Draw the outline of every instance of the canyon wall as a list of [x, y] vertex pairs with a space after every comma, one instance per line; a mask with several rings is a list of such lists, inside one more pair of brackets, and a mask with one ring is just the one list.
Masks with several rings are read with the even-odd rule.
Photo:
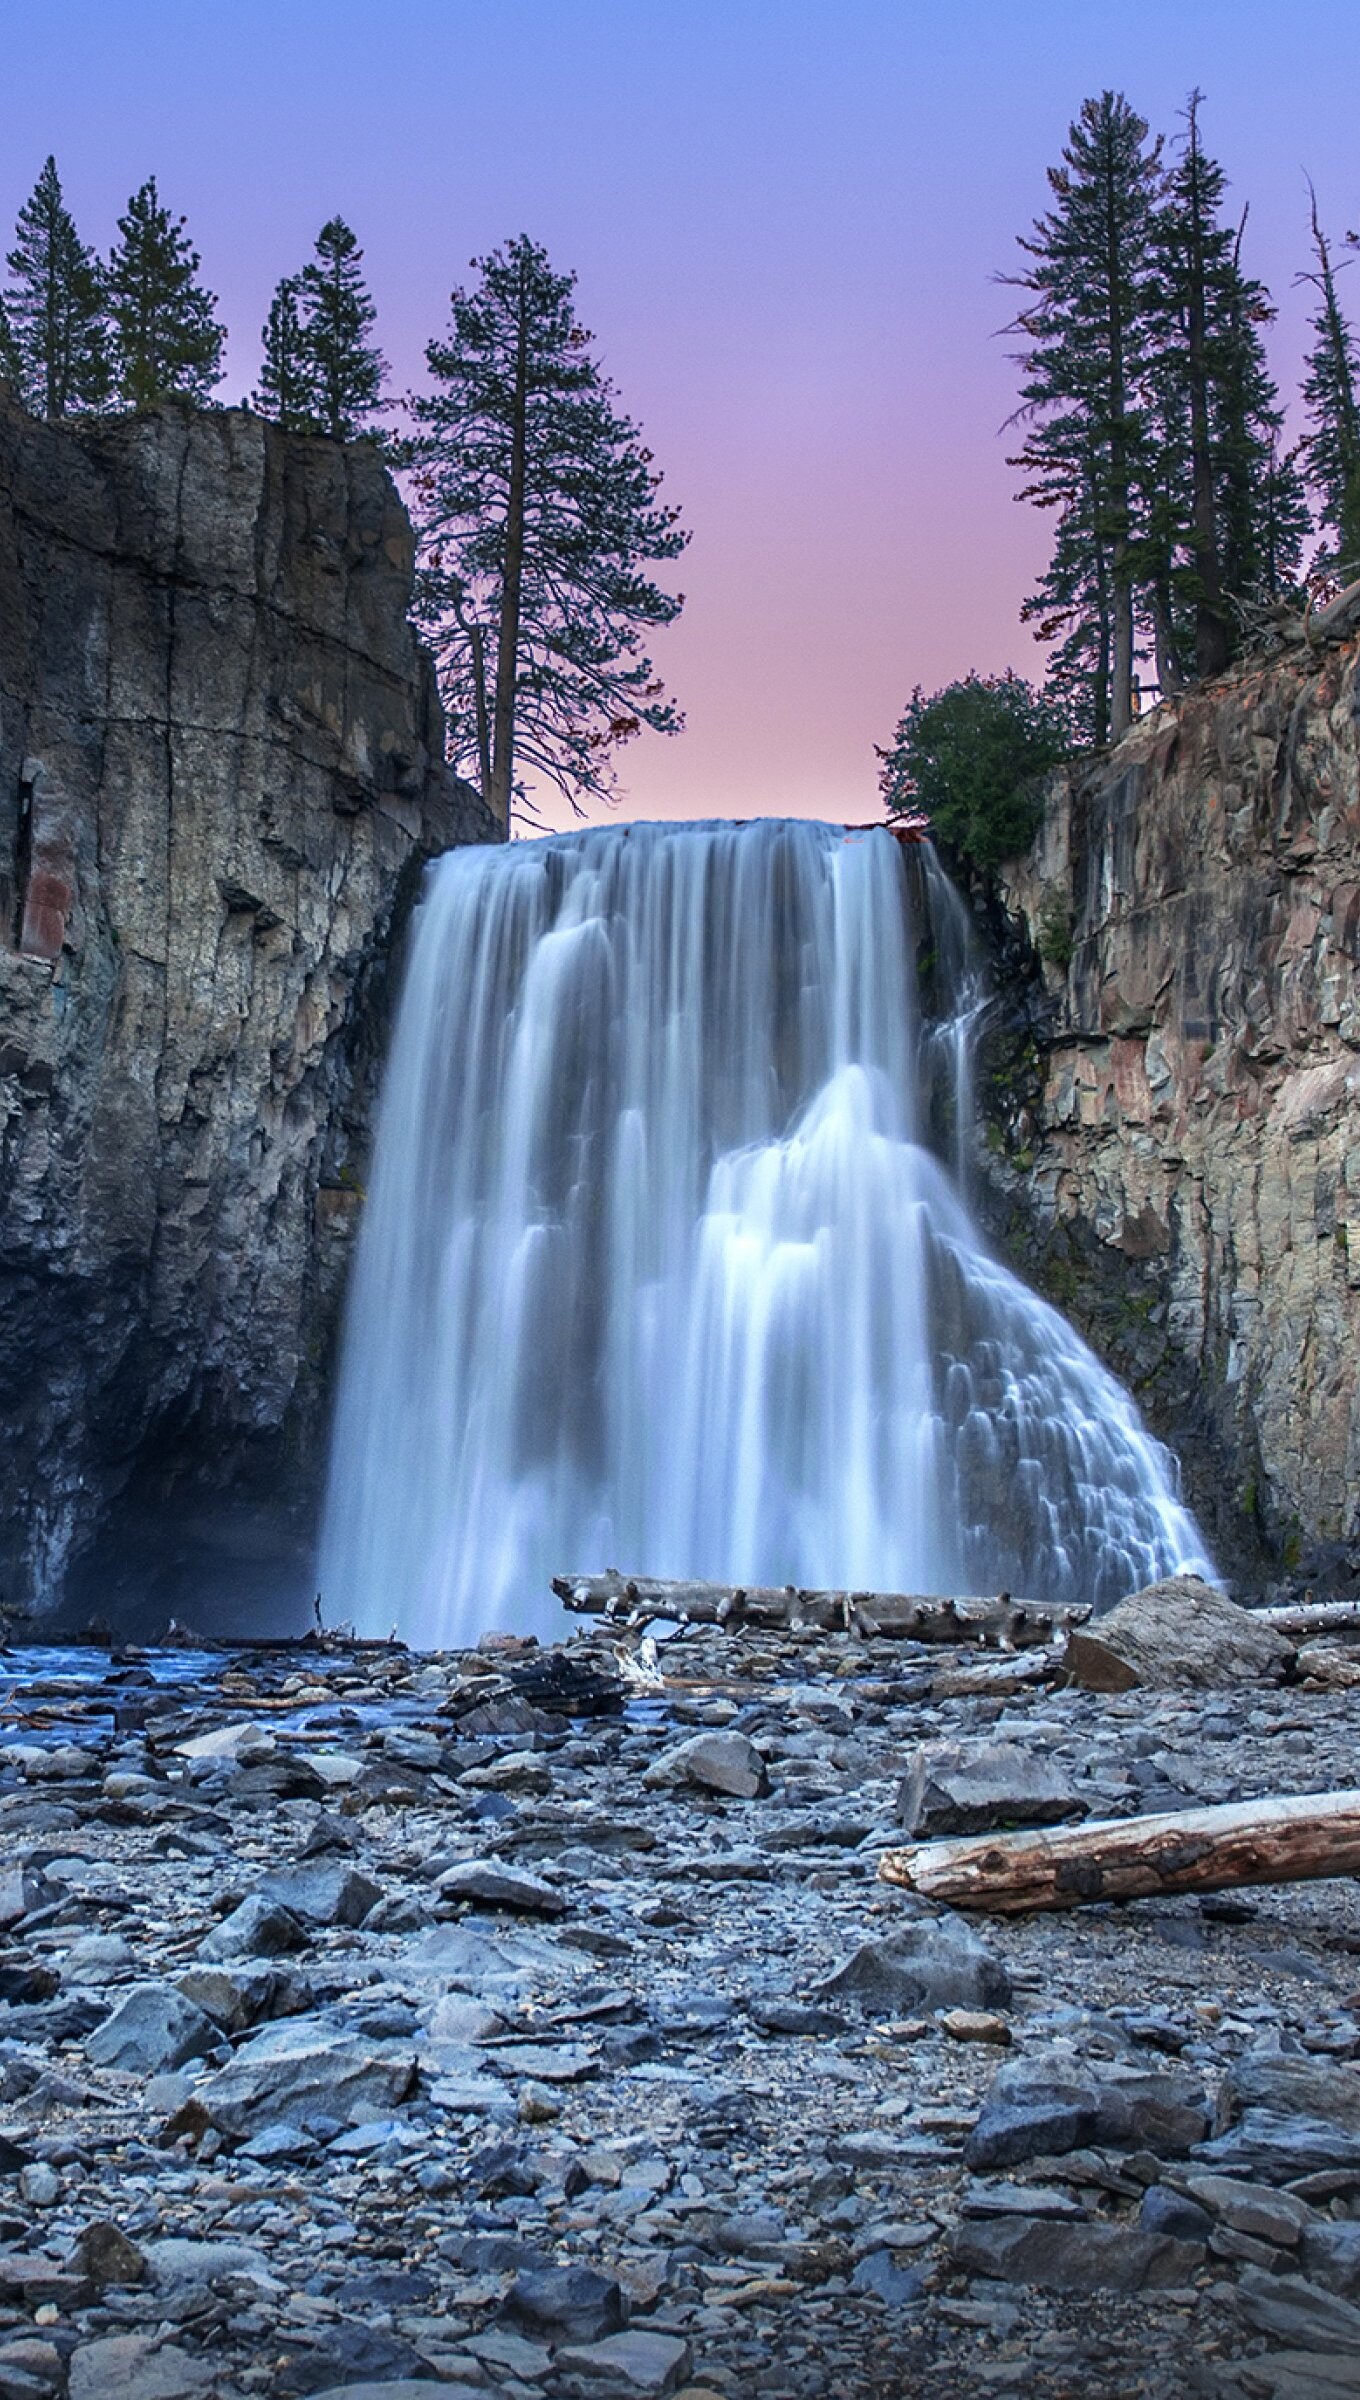
[[1090, 774], [1057, 776], [1033, 851], [1002, 873], [995, 912], [999, 999], [983, 1052], [984, 1138], [977, 1164], [987, 1213], [1008, 1254], [1084, 1328], [1183, 1457], [1189, 1492], [1226, 1568], [1251, 1585], [1290, 1569], [1345, 1576], [1359, 1569], [1360, 1434], [1360, 643], [1353, 634], [1312, 647], [1300, 643], [1155, 710]]
[[444, 763], [442, 718], [429, 663], [408, 626], [413, 538], [397, 493], [374, 450], [286, 436], [249, 413], [164, 410], [75, 429], [35, 422], [0, 399], [0, 1425], [0, 1607], [187, 1608], [199, 1621], [253, 1591], [297, 1594], [304, 1580], [339, 1299], [362, 1184], [393, 952], [425, 858], [459, 841], [497, 839], [499, 828]]

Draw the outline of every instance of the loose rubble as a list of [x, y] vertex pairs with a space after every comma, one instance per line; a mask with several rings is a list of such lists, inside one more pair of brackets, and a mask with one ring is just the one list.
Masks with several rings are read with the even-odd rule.
[[246, 1651], [22, 1651], [0, 1663], [0, 2400], [407, 2400], [449, 2389], [526, 2400], [1028, 2394], [1316, 2400], [1360, 2390], [1360, 1904], [1349, 1880], [972, 1922], [880, 1882], [877, 1862], [903, 1832], [1123, 1816], [1328, 1788], [1351, 1775], [1360, 1693], [1335, 1642], [1317, 1679], [1115, 1691], [1059, 1684], [1055, 1666], [828, 1627], [689, 1630], [661, 1646], [611, 1626], [543, 1652], [505, 1640], [447, 1656], [327, 1641]]

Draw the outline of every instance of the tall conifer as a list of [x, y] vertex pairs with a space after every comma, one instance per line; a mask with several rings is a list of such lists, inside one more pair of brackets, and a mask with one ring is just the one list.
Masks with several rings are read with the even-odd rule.
[[127, 405], [143, 409], [168, 396], [183, 396], [203, 404], [221, 379], [225, 331], [215, 316], [216, 298], [197, 280], [201, 259], [184, 232], [185, 218], [175, 219], [160, 200], [154, 176], [133, 195], [118, 223], [119, 239], [110, 258], [107, 279], [117, 390]]
[[276, 288], [262, 335], [264, 357], [259, 387], [253, 397], [254, 408], [291, 432], [317, 431], [313, 401], [313, 380], [298, 303], [298, 277], [284, 277]]
[[1312, 241], [1317, 265], [1300, 279], [1313, 284], [1319, 301], [1311, 322], [1315, 342], [1307, 363], [1303, 392], [1311, 429], [1304, 446], [1304, 463], [1324, 532], [1324, 543], [1314, 566], [1352, 578], [1360, 574], [1360, 357], [1355, 334], [1341, 308], [1337, 287], [1338, 268], [1329, 241], [1320, 224], [1315, 197], [1310, 188]]
[[373, 421], [386, 406], [381, 396], [388, 365], [371, 336], [377, 314], [361, 270], [363, 252], [347, 223], [337, 216], [324, 225], [316, 240], [314, 257], [298, 274], [282, 279], [276, 290], [263, 336], [265, 359], [255, 405], [289, 429], [350, 441], [373, 431]]
[[65, 205], [55, 159], [49, 155], [16, 223], [14, 246], [6, 256], [11, 281], [5, 295], [18, 388], [26, 405], [36, 414], [52, 419], [100, 405], [108, 394], [109, 376], [101, 271], [94, 253], [80, 241], [74, 221]]
[[1030, 295], [1016, 321], [1025, 341], [1020, 419], [1027, 431], [1016, 461], [1028, 476], [1022, 495], [1058, 512], [1056, 537], [1050, 566], [1024, 612], [1045, 639], [1061, 638], [1053, 678], [1096, 744], [1120, 736], [1132, 717], [1139, 490], [1148, 439], [1140, 382], [1150, 315], [1150, 248], [1160, 145], [1149, 143], [1147, 124], [1122, 96], [1109, 91], [1085, 102], [1069, 133], [1061, 165], [1048, 172], [1054, 205], [1021, 242], [1030, 264], [1012, 281]]
[[412, 400], [425, 614], [436, 639], [454, 741], [503, 826], [524, 768], [536, 769], [570, 796], [611, 791], [611, 754], [643, 726], [674, 733], [682, 724], [642, 648], [649, 631], [672, 621], [683, 603], [648, 579], [646, 566], [678, 557], [688, 538], [658, 494], [659, 476], [635, 426], [619, 412], [572, 304], [573, 276], [555, 271], [541, 246], [521, 236], [478, 262], [477, 288], [453, 292], [451, 329], [426, 347], [433, 390]]
[[1187, 672], [1210, 676], [1225, 667], [1240, 641], [1243, 603], [1276, 597], [1297, 575], [1306, 518], [1296, 464], [1279, 446], [1283, 418], [1260, 331], [1275, 313], [1264, 287], [1241, 268], [1243, 222], [1235, 231], [1224, 215], [1226, 176], [1202, 145], [1199, 120], [1202, 95], [1194, 92], [1186, 109], [1187, 132], [1154, 220], [1153, 324], [1146, 367], [1152, 415], [1147, 456], [1144, 606], [1153, 630], [1162, 689], [1175, 689]]
[[304, 267], [297, 281], [319, 427], [334, 439], [351, 440], [368, 430], [379, 409], [388, 365], [371, 337], [377, 314], [361, 269], [363, 253], [351, 229], [341, 217], [328, 220], [317, 237], [314, 259]]

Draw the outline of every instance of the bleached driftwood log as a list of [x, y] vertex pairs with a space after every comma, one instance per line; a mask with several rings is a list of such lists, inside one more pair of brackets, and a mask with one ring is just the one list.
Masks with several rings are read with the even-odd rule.
[[655, 1619], [706, 1625], [779, 1629], [847, 1630], [926, 1642], [989, 1644], [1010, 1649], [1048, 1644], [1061, 1631], [1085, 1622], [1088, 1608], [1000, 1596], [959, 1598], [852, 1591], [822, 1591], [780, 1587], [752, 1587], [624, 1576], [613, 1570], [603, 1575], [555, 1577], [551, 1589], [573, 1613], [596, 1614], [637, 1626]]
[[1071, 1907], [1082, 1903], [1291, 1882], [1360, 1873], [1360, 1789], [1297, 1797], [1277, 1798], [1014, 1834], [934, 1841], [885, 1852], [879, 1864], [882, 1879], [956, 1908], [1004, 1915]]

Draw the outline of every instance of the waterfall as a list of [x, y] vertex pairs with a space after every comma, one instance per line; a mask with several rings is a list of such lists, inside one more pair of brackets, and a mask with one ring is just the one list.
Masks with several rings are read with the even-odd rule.
[[907, 852], [886, 833], [772, 820], [747, 826], [633, 824], [448, 855], [431, 870], [417, 920], [381, 1108], [350, 1306], [322, 1547], [321, 1586], [329, 1613], [426, 1644], [457, 1644], [498, 1623], [541, 1632], [559, 1623], [549, 1576], [604, 1568], [744, 1582], [1111, 1600], [1164, 1572], [1213, 1570], [1176, 1490], [1174, 1464], [1144, 1428], [1132, 1399], [1061, 1318], [992, 1256], [969, 1215], [961, 1173], [971, 1102], [969, 1030], [978, 1005], [961, 903], [925, 847]]

